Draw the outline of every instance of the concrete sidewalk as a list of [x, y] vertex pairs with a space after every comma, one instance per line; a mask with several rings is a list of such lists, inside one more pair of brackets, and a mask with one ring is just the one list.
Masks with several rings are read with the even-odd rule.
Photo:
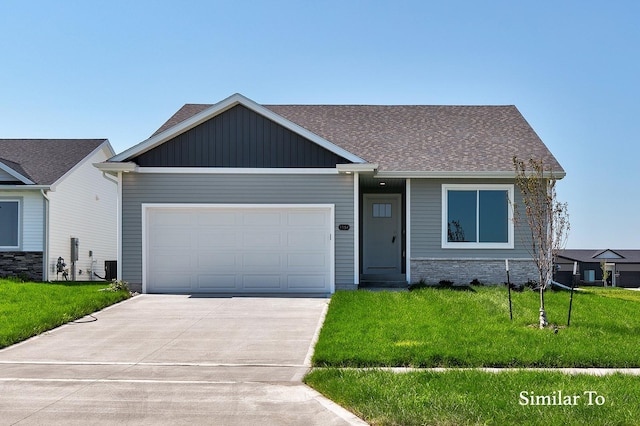
[[334, 425], [367, 424], [300, 382], [309, 367], [311, 351], [329, 299], [299, 298], [214, 298], [168, 295], [141, 295], [97, 313], [80, 320], [0, 351], [0, 424], [122, 424], [311, 425]]

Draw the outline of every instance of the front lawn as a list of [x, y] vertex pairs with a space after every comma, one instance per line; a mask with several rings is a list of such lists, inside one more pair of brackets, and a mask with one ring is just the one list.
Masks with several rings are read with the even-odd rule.
[[108, 291], [99, 291], [109, 286], [106, 282], [94, 283], [58, 283], [54, 284], [40, 283], [20, 283], [12, 280], [0, 279], [0, 349], [96, 311], [130, 297], [129, 292], [121, 290], [116, 292]]
[[313, 360], [315, 366], [352, 366], [479, 367], [640, 367], [640, 294], [623, 289], [599, 289], [594, 291], [575, 293], [570, 327], [566, 328], [569, 299], [569, 292], [546, 292], [546, 305], [549, 322], [558, 326], [557, 334], [552, 328], [541, 330], [536, 327], [539, 301], [537, 292], [512, 293], [514, 320], [509, 322], [507, 289], [502, 287], [475, 287], [467, 291], [428, 288], [411, 292], [337, 292], [333, 297], [315, 351]]
[[383, 371], [345, 370], [331, 368], [315, 370], [305, 378], [305, 382], [373, 425], [581, 425], [636, 425], [640, 416], [640, 379], [636, 376], [613, 375], [601, 377], [525, 371], [519, 372], [489, 373], [470, 370], [464, 371], [395, 373]]
[[471, 370], [426, 371], [404, 373], [367, 369], [339, 368], [371, 366], [458, 367], [640, 367], [640, 293], [617, 289], [593, 289], [575, 294], [570, 327], [566, 328], [569, 292], [547, 292], [546, 304], [549, 321], [555, 326], [542, 330], [537, 328], [538, 292], [512, 293], [514, 320], [510, 322], [506, 287], [475, 287], [466, 291], [429, 288], [412, 292], [338, 292], [332, 298], [313, 358], [316, 368], [304, 379], [307, 384], [374, 425], [618, 425], [636, 424], [640, 414], [640, 377], [619, 374], [601, 377], [525, 370], [493, 373]]

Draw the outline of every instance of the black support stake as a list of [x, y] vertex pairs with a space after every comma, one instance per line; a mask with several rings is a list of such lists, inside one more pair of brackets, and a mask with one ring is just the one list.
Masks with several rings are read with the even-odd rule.
[[571, 326], [570, 325], [571, 313], [572, 309], [572, 305], [574, 290], [577, 279], [577, 275], [574, 274], [572, 278], [571, 293], [570, 298], [570, 302], [568, 316], [567, 327]]
[[507, 278], [508, 294], [509, 303], [510, 319], [512, 322], [513, 318], [512, 309], [511, 288], [509, 270], [509, 266], [507, 258], [505, 261]]

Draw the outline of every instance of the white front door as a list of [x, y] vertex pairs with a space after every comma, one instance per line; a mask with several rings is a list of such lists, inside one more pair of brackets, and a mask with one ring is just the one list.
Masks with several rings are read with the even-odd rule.
[[401, 274], [402, 248], [402, 227], [401, 194], [364, 194], [363, 210], [363, 274]]

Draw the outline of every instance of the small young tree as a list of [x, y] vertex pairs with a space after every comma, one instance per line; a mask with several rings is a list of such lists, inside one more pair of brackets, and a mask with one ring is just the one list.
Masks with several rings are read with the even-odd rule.
[[[539, 323], [540, 328], [545, 328], [548, 324], [544, 302], [544, 292], [551, 283], [555, 258], [557, 254], [565, 245], [570, 227], [566, 203], [559, 203], [556, 196], [556, 179], [551, 168], [546, 168], [542, 160], [530, 159], [526, 162], [514, 157], [513, 161], [516, 173], [515, 183], [521, 194], [524, 207], [526, 222], [530, 231], [530, 240], [527, 245], [531, 256], [538, 269], [539, 275], [540, 308]], [[523, 222], [519, 208], [514, 202], [514, 223]]]
[[600, 266], [602, 271], [602, 275], [603, 287], [606, 287], [610, 273], [610, 272], [607, 268], [606, 262], [604, 260], [600, 262]]

